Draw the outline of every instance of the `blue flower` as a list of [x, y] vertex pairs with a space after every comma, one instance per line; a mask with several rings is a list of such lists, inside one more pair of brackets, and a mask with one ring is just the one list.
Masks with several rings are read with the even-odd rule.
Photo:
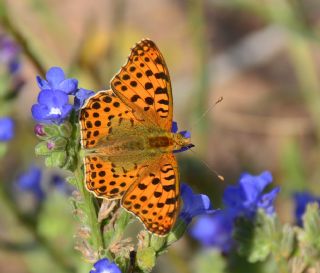
[[58, 90], [54, 90], [46, 89], [40, 91], [38, 98], [38, 104], [33, 105], [31, 111], [32, 111], [32, 115], [35, 120], [39, 122], [46, 123], [54, 123], [59, 124], [63, 122], [67, 118], [70, 113], [72, 109], [72, 105], [68, 104], [68, 96], [65, 92]]
[[18, 45], [10, 38], [3, 34], [1, 35], [0, 36], [0, 63], [6, 65], [7, 69], [10, 74], [14, 74], [17, 73], [20, 67], [20, 63], [19, 58], [20, 49]]
[[272, 182], [272, 176], [270, 172], [265, 171], [259, 175], [255, 176], [246, 173], [241, 176], [239, 181], [239, 185], [227, 187], [224, 193], [223, 197], [223, 201], [226, 207], [233, 211], [237, 216], [243, 216], [251, 218], [255, 216], [256, 211], [260, 208], [264, 210], [268, 214], [272, 214], [274, 211], [273, 202], [279, 191], [279, 188], [275, 188], [275, 189], [266, 194], [263, 193], [267, 185]]
[[211, 215], [200, 216], [190, 230], [190, 235], [195, 239], [199, 241], [202, 246], [207, 247], [212, 247], [217, 248], [223, 252], [229, 252], [232, 247], [234, 243], [232, 236], [233, 228], [233, 222], [234, 218], [225, 210], [221, 210], [216, 212]]
[[183, 201], [183, 206], [179, 216], [186, 224], [189, 224], [193, 218], [199, 215], [208, 214], [210, 214], [214, 212], [209, 197], [203, 194], [194, 194], [191, 188], [186, 184], [182, 184], [181, 187], [181, 197]]
[[70, 79], [66, 79], [65, 76], [64, 71], [59, 67], [51, 67], [46, 74], [46, 80], [42, 79], [41, 77], [37, 76], [37, 83], [41, 90], [51, 89], [54, 90], [59, 90], [67, 94], [73, 94], [77, 91], [78, 87], [78, 80], [72, 78]]
[[50, 181], [50, 185], [53, 189], [54, 188], [60, 192], [65, 194], [67, 195], [71, 195], [72, 191], [74, 190], [70, 184], [66, 182], [66, 181], [64, 178], [57, 174], [53, 174], [51, 177]]
[[20, 190], [30, 192], [35, 196], [37, 200], [41, 201], [45, 196], [45, 194], [41, 186], [41, 182], [42, 174], [41, 168], [40, 168], [36, 166], [31, 166], [29, 170], [24, 173], [20, 175], [17, 181], [17, 185]]
[[117, 265], [115, 263], [111, 262], [106, 258], [105, 258], [98, 261], [94, 264], [93, 269], [89, 272], [92, 273], [121, 273], [121, 271]]
[[14, 135], [14, 124], [13, 120], [9, 117], [3, 117], [1, 118], [0, 119], [0, 141], [8, 141], [12, 139]]
[[74, 106], [75, 110], [77, 110], [81, 108], [84, 104], [87, 98], [88, 98], [94, 95], [95, 93], [93, 91], [81, 88], [75, 93], [74, 102]]
[[302, 218], [305, 212], [306, 208], [309, 203], [313, 203], [315, 202], [319, 204], [320, 206], [320, 197], [312, 195], [311, 193], [305, 192], [299, 192], [294, 194], [295, 208], [295, 215], [296, 221], [299, 226], [303, 226], [303, 223]]

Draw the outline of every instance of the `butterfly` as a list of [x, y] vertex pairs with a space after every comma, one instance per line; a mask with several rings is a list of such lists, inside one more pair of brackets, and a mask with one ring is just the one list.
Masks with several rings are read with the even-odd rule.
[[182, 134], [171, 132], [173, 111], [173, 104], [171, 83], [167, 66], [161, 53], [153, 41], [144, 38], [133, 47], [126, 63], [111, 81], [111, 90], [101, 91], [90, 97], [80, 111], [81, 145], [85, 152], [84, 161], [85, 179], [86, 187], [98, 197], [109, 199], [121, 199], [121, 206], [138, 217], [149, 232], [159, 235], [166, 235], [175, 224], [180, 207], [180, 191], [178, 165], [173, 152], [188, 147], [192, 145], [190, 139]]

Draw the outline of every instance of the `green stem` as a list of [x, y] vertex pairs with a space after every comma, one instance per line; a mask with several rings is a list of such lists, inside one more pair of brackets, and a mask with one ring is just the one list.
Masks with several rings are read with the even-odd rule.
[[91, 236], [94, 249], [100, 255], [101, 250], [105, 249], [104, 245], [102, 233], [100, 224], [98, 221], [97, 212], [95, 204], [95, 200], [94, 196], [90, 193], [89, 193], [85, 187], [83, 175], [83, 171], [81, 169], [81, 163], [79, 163], [77, 168], [75, 172], [75, 176], [77, 183], [77, 187], [83, 198], [84, 206], [87, 210], [87, 214], [88, 224], [90, 228], [91, 232]]

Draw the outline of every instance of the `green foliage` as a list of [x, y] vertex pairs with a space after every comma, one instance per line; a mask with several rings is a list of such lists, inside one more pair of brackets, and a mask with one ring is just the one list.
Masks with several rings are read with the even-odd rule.
[[225, 272], [226, 268], [226, 261], [218, 251], [214, 249], [207, 249], [209, 250], [201, 251], [199, 252], [194, 259], [193, 264], [193, 272], [196, 273], [221, 273]]

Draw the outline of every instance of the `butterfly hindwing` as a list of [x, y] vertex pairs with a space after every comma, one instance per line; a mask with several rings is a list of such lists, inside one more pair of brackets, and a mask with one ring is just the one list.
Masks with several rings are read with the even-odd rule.
[[102, 197], [110, 199], [117, 199], [121, 198], [128, 189], [139, 176], [139, 172], [141, 171], [141, 167], [134, 163], [123, 160], [122, 161], [118, 160], [114, 162], [105, 159], [101, 156], [97, 155], [89, 155], [84, 157], [85, 179], [86, 186], [88, 190], [94, 192], [97, 197]]
[[167, 131], [170, 131], [172, 122], [172, 96], [171, 83], [168, 70], [163, 57], [156, 45], [151, 40], [145, 39], [135, 45], [135, 46], [132, 50], [127, 63], [111, 81], [111, 86], [116, 95], [124, 102], [135, 111], [135, 117], [144, 117], [144, 121], [158, 126]]
[[141, 175], [127, 191], [123, 197], [121, 203], [123, 207], [137, 216], [143, 223], [148, 230], [159, 235], [163, 235], [167, 234], [175, 223], [180, 204], [179, 193], [179, 178], [177, 162], [173, 154], [163, 154], [145, 169]]

